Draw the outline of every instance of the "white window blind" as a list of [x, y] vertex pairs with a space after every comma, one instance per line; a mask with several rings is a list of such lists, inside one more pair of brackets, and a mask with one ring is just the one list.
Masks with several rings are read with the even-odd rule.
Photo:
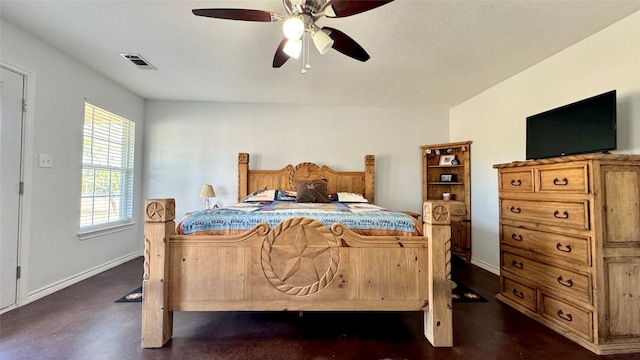
[[131, 221], [132, 215], [133, 195], [135, 122], [129, 120], [85, 102], [85, 111], [83, 153], [82, 185], [80, 227], [84, 229]]

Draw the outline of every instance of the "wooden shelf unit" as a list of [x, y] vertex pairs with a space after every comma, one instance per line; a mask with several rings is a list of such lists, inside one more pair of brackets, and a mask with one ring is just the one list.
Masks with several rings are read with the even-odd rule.
[[[452, 198], [448, 202], [451, 206], [452, 248], [452, 253], [464, 258], [467, 262], [471, 262], [471, 182], [470, 167], [471, 141], [425, 145], [421, 146], [422, 176], [422, 189], [423, 201], [443, 201], [443, 193], [449, 193]], [[453, 156], [460, 163], [456, 165], [441, 165], [441, 156]], [[448, 175], [452, 175], [451, 181], [441, 181], [441, 175]]]

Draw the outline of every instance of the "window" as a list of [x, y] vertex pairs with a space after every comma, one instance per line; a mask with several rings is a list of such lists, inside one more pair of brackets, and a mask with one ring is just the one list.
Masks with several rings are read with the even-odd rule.
[[80, 224], [82, 230], [107, 227], [113, 225], [130, 222], [132, 218], [133, 196], [135, 123], [85, 102], [85, 111], [83, 153], [82, 186]]

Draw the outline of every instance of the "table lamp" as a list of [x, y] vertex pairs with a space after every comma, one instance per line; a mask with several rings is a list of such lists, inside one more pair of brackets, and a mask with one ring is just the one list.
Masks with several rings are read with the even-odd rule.
[[205, 184], [202, 188], [202, 189], [199, 196], [205, 198], [205, 209], [211, 209], [210, 202], [210, 198], [216, 196], [213, 186], [209, 184]]

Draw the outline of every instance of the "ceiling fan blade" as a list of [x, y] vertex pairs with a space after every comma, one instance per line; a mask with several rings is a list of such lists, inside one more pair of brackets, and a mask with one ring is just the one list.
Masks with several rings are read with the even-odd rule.
[[261, 10], [239, 9], [193, 9], [192, 11], [194, 15], [213, 18], [248, 21], [263, 22], [276, 22], [282, 20], [283, 16], [279, 14]]
[[[394, 0], [330, 0], [324, 5], [323, 9], [327, 17], [345, 17], [361, 13], [378, 7], [384, 5], [393, 1]], [[331, 9], [327, 8], [331, 7]]]
[[279, 45], [274, 56], [273, 63], [273, 68], [280, 68], [289, 58], [289, 57], [283, 50], [288, 40], [287, 38], [284, 38]]
[[334, 42], [332, 48], [348, 56], [358, 60], [364, 62], [370, 59], [369, 54], [354, 40], [342, 32], [336, 29], [329, 27], [323, 27], [322, 31], [326, 32], [329, 36]]

